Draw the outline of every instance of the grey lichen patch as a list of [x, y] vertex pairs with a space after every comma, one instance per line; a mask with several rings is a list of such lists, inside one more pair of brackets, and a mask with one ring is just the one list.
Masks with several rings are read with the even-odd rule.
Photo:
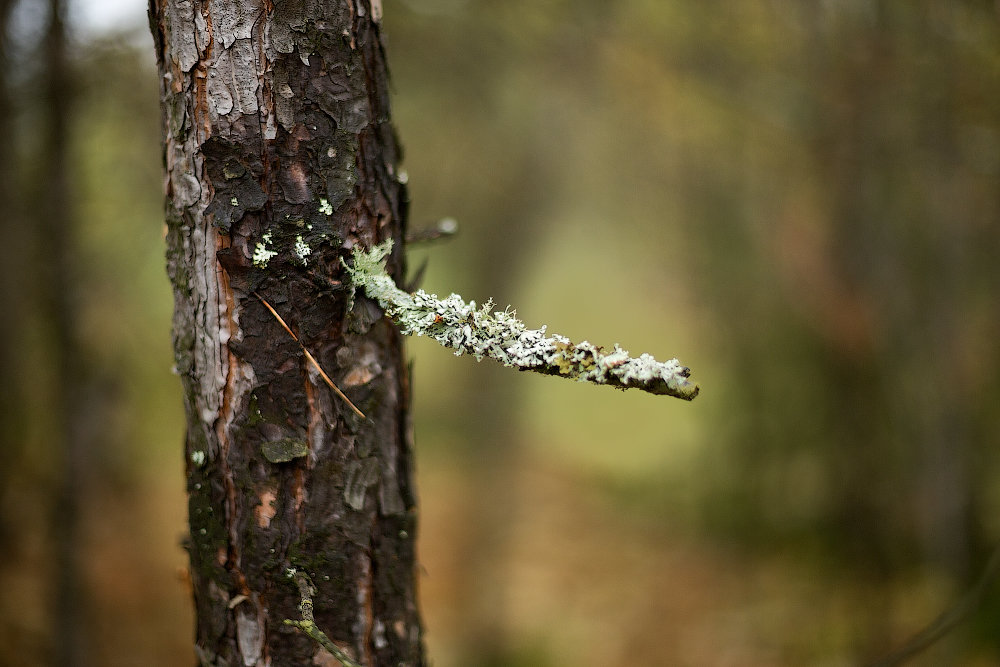
[[265, 458], [272, 463], [281, 463], [304, 457], [308, 455], [308, 446], [304, 441], [292, 438], [285, 438], [275, 441], [266, 442], [261, 445], [261, 451]]
[[294, 254], [303, 265], [307, 265], [307, 258], [312, 253], [312, 249], [309, 246], [303, 239], [302, 235], [297, 235], [293, 249]]
[[467, 302], [455, 293], [443, 299], [420, 290], [412, 294], [399, 289], [385, 270], [385, 260], [392, 250], [391, 240], [368, 251], [355, 248], [353, 267], [348, 267], [354, 285], [363, 288], [368, 296], [377, 301], [404, 334], [430, 337], [459, 355], [469, 352], [479, 360], [487, 356], [509, 367], [571, 378], [581, 381], [615, 386], [622, 389], [635, 388], [651, 393], [691, 400], [699, 393], [699, 386], [689, 379], [690, 371], [675, 358], [661, 363], [646, 353], [634, 358], [616, 344], [610, 352], [586, 341], [577, 344], [558, 334], [547, 335], [545, 326], [538, 330], [528, 329], [512, 310], [494, 311], [491, 300], [479, 308], [474, 301]]
[[253, 264], [259, 268], [266, 268], [269, 261], [279, 253], [270, 248], [272, 237], [270, 232], [266, 232], [262, 237], [262, 241], [256, 244], [252, 258]]

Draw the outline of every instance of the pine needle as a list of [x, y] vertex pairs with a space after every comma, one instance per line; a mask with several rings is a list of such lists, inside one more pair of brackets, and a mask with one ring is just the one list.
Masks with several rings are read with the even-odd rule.
[[366, 418], [365, 414], [353, 404], [349, 398], [340, 390], [321, 367], [313, 356], [272, 306], [260, 295], [256, 292], [252, 292], [261, 302], [290, 336], [299, 346], [307, 359], [321, 376], [329, 387], [348, 404], [353, 411], [364, 420]]

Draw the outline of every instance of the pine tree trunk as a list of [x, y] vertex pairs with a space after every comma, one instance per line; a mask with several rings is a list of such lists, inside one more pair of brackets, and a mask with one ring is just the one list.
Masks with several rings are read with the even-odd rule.
[[[421, 630], [415, 598], [415, 508], [408, 420], [409, 389], [399, 333], [361, 293], [352, 302], [340, 261], [357, 245], [367, 247], [391, 237], [398, 248], [389, 265], [399, 279], [406, 195], [397, 173], [399, 151], [390, 122], [378, 0], [151, 0], [150, 17], [160, 67], [166, 177], [168, 269], [175, 293], [174, 340], [177, 370], [183, 382], [188, 422], [185, 453], [190, 515], [189, 551], [196, 612], [196, 652], [203, 665], [289, 665], [334, 664], [318, 643], [281, 621], [301, 618], [299, 589], [288, 570], [307, 574], [315, 586], [314, 613], [317, 626], [363, 665], [423, 665]], [[325, 384], [297, 343], [263, 304], [271, 305], [365, 418]]]

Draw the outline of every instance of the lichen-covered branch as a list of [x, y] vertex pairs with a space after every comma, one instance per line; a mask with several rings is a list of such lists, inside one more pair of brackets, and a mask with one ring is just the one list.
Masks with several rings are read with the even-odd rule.
[[675, 359], [661, 362], [646, 353], [634, 358], [616, 344], [610, 352], [586, 341], [575, 343], [557, 334], [547, 335], [544, 327], [537, 330], [528, 329], [510, 309], [495, 311], [491, 300], [481, 307], [454, 294], [442, 299], [421, 290], [411, 294], [399, 289], [385, 270], [385, 259], [392, 250], [392, 242], [388, 241], [368, 251], [355, 249], [353, 267], [348, 267], [354, 285], [363, 288], [368, 296], [377, 301], [404, 334], [430, 337], [459, 355], [469, 352], [479, 360], [487, 356], [510, 367], [626, 389], [635, 388], [651, 393], [691, 400], [698, 394], [699, 386], [689, 379], [690, 371]]
[[299, 590], [300, 598], [299, 610], [302, 615], [302, 620], [284, 619], [283, 623], [289, 626], [296, 627], [319, 644], [345, 667], [362, 667], [341, 649], [319, 628], [314, 619], [312, 596], [316, 593], [311, 581], [305, 573], [294, 569], [289, 569], [287, 573], [289, 577], [293, 578]]

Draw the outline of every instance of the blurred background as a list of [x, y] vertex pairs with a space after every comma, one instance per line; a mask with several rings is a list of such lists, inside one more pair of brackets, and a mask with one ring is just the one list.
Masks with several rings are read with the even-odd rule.
[[[960, 600], [962, 622], [913, 665], [994, 665], [1000, 662], [1000, 584], [990, 563], [1000, 531], [1000, 7], [988, 0], [738, 0], [551, 0], [383, 0], [396, 123], [405, 147], [413, 229], [453, 216], [462, 225], [456, 239], [411, 250], [411, 268], [427, 259], [427, 291], [514, 304], [528, 325], [686, 363], [703, 389], [693, 403], [515, 373], [412, 340], [421, 527], [422, 596], [430, 658], [436, 666], [853, 665], [886, 654]], [[0, 299], [0, 664], [64, 665], [72, 652], [97, 665], [192, 665], [192, 614], [185, 578], [181, 397], [169, 343], [171, 296], [164, 269], [157, 82], [144, 5], [136, 0], [49, 0], [0, 0]]]

